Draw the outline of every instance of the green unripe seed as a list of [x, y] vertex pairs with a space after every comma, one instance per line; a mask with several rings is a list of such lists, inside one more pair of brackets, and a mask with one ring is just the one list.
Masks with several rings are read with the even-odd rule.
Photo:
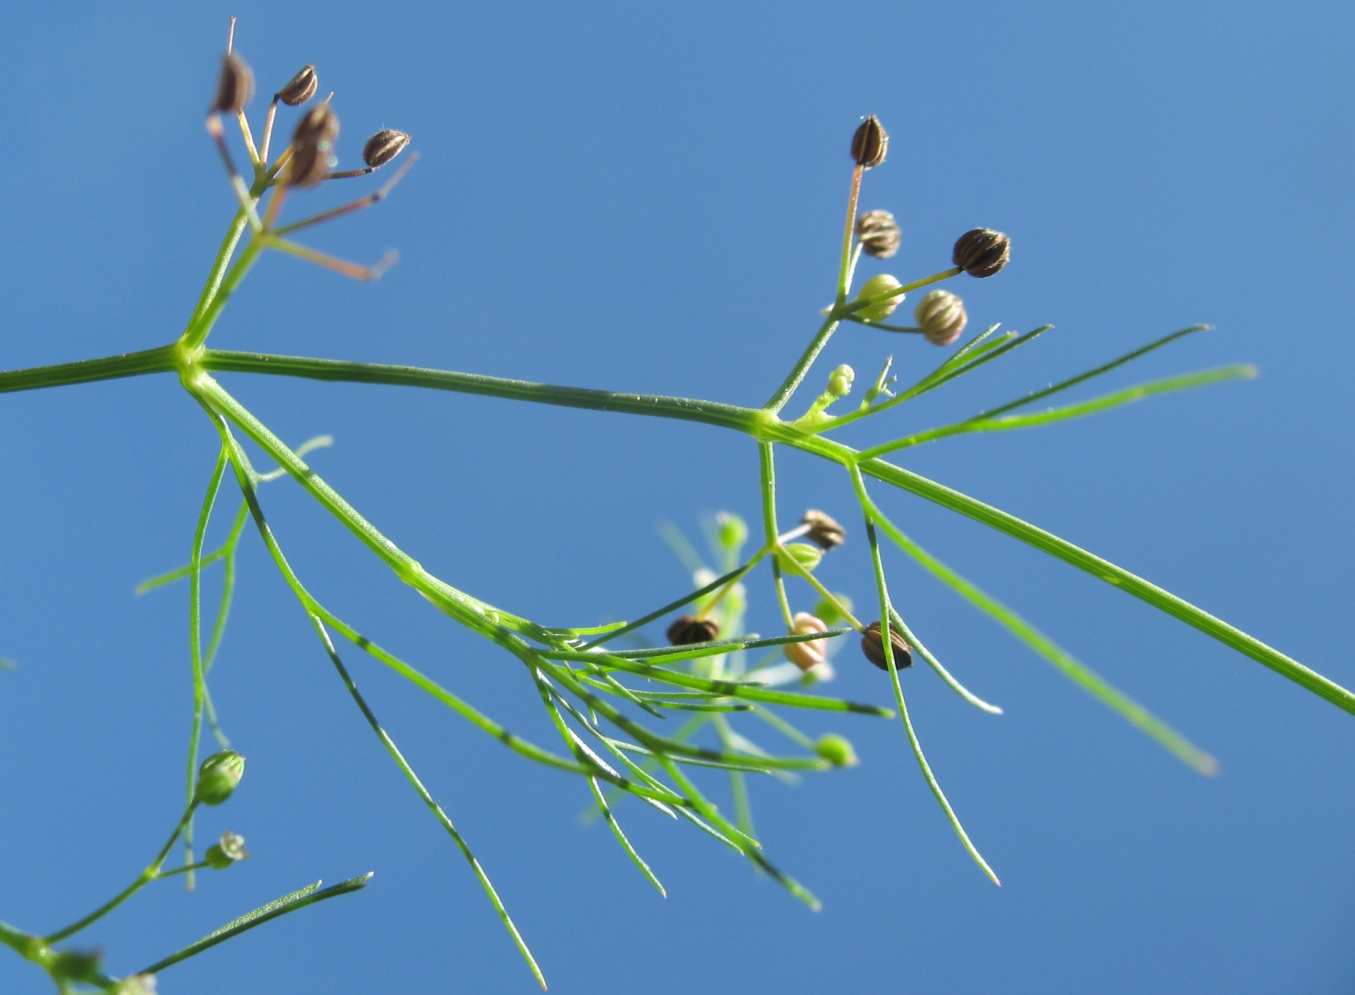
[[854, 748], [850, 741], [841, 735], [829, 733], [820, 737], [815, 744], [815, 752], [821, 757], [836, 767], [845, 767], [858, 765], [859, 761], [855, 753]]
[[[889, 317], [904, 299], [905, 294], [896, 294], [895, 296], [857, 311], [855, 316], [866, 321], [881, 321]], [[894, 277], [888, 274], [878, 274], [865, 282], [862, 286], [857, 299], [864, 300], [899, 288], [903, 285]]]
[[718, 541], [723, 548], [733, 551], [739, 550], [748, 538], [748, 529], [744, 520], [736, 514], [722, 511], [716, 515]]
[[795, 568], [786, 562], [787, 557], [804, 570], [812, 573], [823, 557], [823, 550], [806, 543], [796, 542], [790, 542], [784, 548], [784, 553], [780, 554], [783, 564], [793, 570]]
[[219, 805], [228, 799], [243, 776], [245, 758], [232, 750], [224, 750], [210, 756], [200, 765], [196, 800], [207, 805]]

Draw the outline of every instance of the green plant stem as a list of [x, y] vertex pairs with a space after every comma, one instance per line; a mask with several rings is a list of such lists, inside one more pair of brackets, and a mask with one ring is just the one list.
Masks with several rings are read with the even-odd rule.
[[[190, 740], [187, 755], [186, 799], [190, 809], [195, 793], [197, 777], [197, 761], [206, 693], [205, 673], [201, 643], [201, 578], [202, 554], [207, 528], [228, 460], [224, 445], [218, 455], [195, 529], [190, 556], [189, 623], [190, 658], [193, 687], [193, 707]], [[184, 864], [193, 864], [193, 824], [191, 816], [183, 830], [184, 840]], [[189, 891], [194, 887], [194, 876], [190, 871], [186, 880]]]
[[[776, 548], [779, 543], [779, 529], [777, 524], [774, 458], [773, 448], [769, 443], [759, 443], [760, 469], [760, 493], [766, 546]], [[785, 624], [790, 632], [794, 632], [794, 619], [788, 600], [779, 556], [772, 555], [771, 562], [775, 589]]]
[[[972, 842], [940, 786], [923, 752], [906, 705], [889, 631], [891, 620], [895, 615], [888, 591], [873, 520], [866, 512], [866, 529], [880, 602], [882, 645], [902, 722], [913, 753], [926, 782], [964, 848], [975, 862], [994, 883], [1000, 886], [1000, 880]], [[853, 482], [860, 490], [864, 487], [859, 473], [853, 470]]]
[[[849, 467], [860, 458], [857, 450], [834, 441], [800, 432], [759, 410], [692, 399], [596, 391], [426, 369], [206, 350], [198, 361], [205, 368], [286, 375], [317, 379], [400, 384], [568, 406], [696, 421], [745, 432], [764, 442], [777, 441]], [[860, 461], [862, 472], [930, 500], [1026, 543], [1122, 589], [1259, 662], [1354, 715], [1355, 695], [1274, 649], [1149, 582], [1043, 530], [973, 498], [881, 459]], [[19, 390], [178, 369], [179, 355], [171, 346], [158, 350], [56, 367], [0, 373], [0, 391]], [[294, 455], [286, 469], [311, 491], [314, 476]], [[246, 420], [280, 451], [286, 449], [245, 412]], [[386, 540], [364, 535], [364, 542], [380, 547]], [[332, 511], [337, 494], [320, 502]]]
[[72, 924], [43, 938], [42, 942], [48, 945], [55, 943], [80, 931], [113, 910], [151, 881], [155, 879], [161, 866], [178, 838], [190, 821], [198, 803], [194, 799], [188, 805], [174, 831], [150, 865], [126, 888], [93, 912]]

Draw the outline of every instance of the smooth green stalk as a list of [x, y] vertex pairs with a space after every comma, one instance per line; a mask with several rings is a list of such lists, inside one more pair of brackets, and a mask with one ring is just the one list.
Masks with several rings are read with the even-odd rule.
[[[881, 614], [881, 631], [882, 645], [895, 695], [897, 707], [911, 747], [923, 776], [951, 826], [967, 852], [975, 862], [994, 883], [1000, 885], [1000, 880], [972, 842], [939, 784], [924, 754], [906, 705], [890, 635], [890, 619], [895, 615], [889, 595], [873, 521], [867, 513], [865, 524], [879, 598]], [[864, 486], [859, 473], [853, 471], [853, 483], [861, 490]]]
[[198, 804], [196, 799], [191, 799], [186, 809], [170, 837], [153, 860], [132, 883], [103, 905], [74, 923], [43, 938], [42, 942], [49, 946], [82, 930], [115, 909], [147, 884], [156, 879], [160, 869], [176, 841], [189, 823]]

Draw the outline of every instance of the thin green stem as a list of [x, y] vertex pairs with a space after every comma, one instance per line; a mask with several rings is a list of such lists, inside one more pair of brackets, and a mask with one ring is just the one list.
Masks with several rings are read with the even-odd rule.
[[312, 612], [309, 617], [343, 683], [356, 703], [371, 728], [417, 793], [460, 850], [543, 991], [548, 987], [540, 968], [479, 861], [440, 804], [434, 799], [365, 701], [338, 654], [323, 621]]
[[889, 595], [873, 521], [867, 513], [866, 529], [880, 602], [882, 645], [901, 718], [911, 747], [924, 778], [954, 831], [973, 860], [995, 884], [1001, 885], [999, 879], [972, 842], [940, 786], [923, 752], [906, 705], [890, 635], [890, 621], [894, 613]]
[[[201, 578], [202, 554], [207, 528], [228, 460], [224, 446], [219, 452], [195, 529], [190, 557], [189, 622], [189, 637], [193, 690], [193, 707], [190, 740], [187, 756], [187, 774], [186, 797], [191, 809], [196, 787], [198, 755], [206, 691], [205, 672], [201, 644]], [[184, 830], [184, 865], [193, 864], [193, 826], [191, 816]], [[194, 875], [190, 872], [186, 880], [189, 891], [194, 887]]]
[[754, 409], [698, 399], [577, 388], [417, 367], [339, 361], [209, 349], [202, 354], [199, 365], [209, 371], [258, 373], [322, 380], [411, 386], [562, 406], [696, 421], [753, 434], [766, 417]]
[[[779, 530], [777, 525], [774, 456], [773, 447], [768, 443], [759, 443], [760, 471], [760, 492], [765, 540], [768, 546], [775, 548], [779, 545]], [[773, 556], [771, 562], [775, 589], [784, 621], [788, 631], [794, 632], [794, 619], [787, 597], [779, 557]]]
[[15, 392], [174, 371], [177, 367], [178, 352], [174, 344], [137, 352], [69, 363], [30, 368], [0, 373], [0, 393]]
[[198, 804], [195, 798], [190, 802], [174, 830], [155, 858], [130, 885], [96, 910], [72, 924], [43, 938], [41, 942], [50, 945], [75, 934], [113, 910], [124, 902], [156, 877], [160, 868], [176, 841], [189, 823]]

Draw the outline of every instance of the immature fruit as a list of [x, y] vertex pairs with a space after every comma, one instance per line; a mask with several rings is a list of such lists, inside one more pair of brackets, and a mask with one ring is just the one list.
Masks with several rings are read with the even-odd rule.
[[213, 844], [205, 853], [204, 858], [208, 865], [214, 869], [224, 869], [250, 856], [244, 849], [245, 839], [239, 835], [227, 830], [217, 844]]
[[667, 636], [671, 645], [677, 646], [712, 641], [719, 636], [719, 624], [710, 619], [698, 619], [693, 616], [684, 614], [674, 621], [667, 631]]
[[1006, 234], [988, 229], [978, 228], [965, 233], [956, 242], [953, 251], [953, 264], [972, 276], [984, 278], [994, 275], [1009, 262], [1010, 240]]
[[223, 61], [216, 95], [210, 111], [222, 113], [235, 113], [243, 109], [252, 97], [254, 88], [253, 74], [248, 65], [236, 54], [228, 52]]
[[[827, 640], [809, 640], [802, 642], [782, 644], [785, 657], [802, 671], [807, 672], [826, 662]], [[807, 635], [827, 631], [827, 625], [820, 619], [808, 613], [800, 612], [794, 615], [793, 635]]]
[[[885, 654], [881, 632], [882, 626], [879, 620], [867, 626], [863, 633], [861, 644], [862, 651], [868, 660], [880, 669], [888, 671], [889, 667]], [[890, 626], [890, 639], [896, 669], [903, 669], [912, 666], [911, 649], [897, 628]]]
[[836, 767], [856, 766], [859, 762], [851, 742], [841, 735], [829, 733], [820, 737], [815, 744], [815, 752]]
[[316, 92], [318, 85], [318, 78], [314, 65], [307, 64], [276, 94], [274, 98], [289, 106], [298, 106], [309, 100]]
[[888, 136], [877, 117], [872, 114], [858, 127], [852, 139], [851, 154], [855, 162], [865, 168], [872, 168], [880, 165], [885, 161], [888, 143]]
[[371, 169], [379, 168], [397, 157], [410, 142], [410, 135], [391, 129], [384, 129], [371, 136], [365, 145], [362, 154], [366, 166]]
[[896, 254], [901, 242], [901, 231], [892, 214], [884, 210], [873, 210], [860, 215], [855, 229], [865, 253], [874, 257], [884, 259], [890, 258]]
[[783, 547], [783, 551], [779, 551], [777, 555], [783, 566], [797, 574], [796, 566], [811, 574], [819, 564], [823, 555], [823, 551], [807, 543], [795, 542], [790, 542]]
[[[889, 317], [903, 300], [905, 295], [897, 294], [894, 296], [861, 309], [855, 312], [855, 316], [864, 321], [881, 321]], [[902, 286], [896, 278], [888, 274], [879, 274], [867, 280], [862, 286], [857, 299], [864, 300], [896, 289]]]
[[939, 346], [949, 345], [958, 339], [967, 323], [967, 315], [962, 300], [954, 294], [941, 288], [930, 292], [924, 297], [915, 310], [915, 318], [929, 342]]
[[227, 800], [242, 778], [246, 758], [232, 750], [224, 750], [210, 756], [200, 764], [196, 798], [200, 803], [208, 805], [219, 805]]

